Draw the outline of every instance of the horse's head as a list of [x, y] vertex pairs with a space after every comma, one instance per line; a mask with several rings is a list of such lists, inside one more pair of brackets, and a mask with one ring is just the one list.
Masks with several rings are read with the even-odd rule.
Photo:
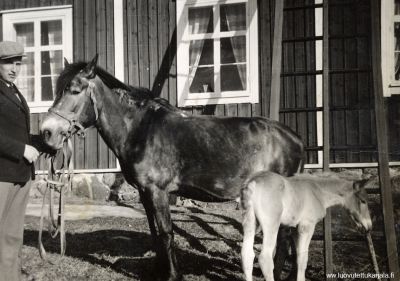
[[369, 180], [364, 179], [364, 180], [355, 181], [353, 184], [353, 189], [351, 194], [346, 201], [346, 207], [349, 212], [351, 217], [358, 227], [368, 232], [372, 229], [372, 221], [370, 215], [369, 209], [367, 203], [367, 193], [364, 187]]
[[60, 149], [65, 139], [76, 133], [82, 133], [85, 128], [95, 125], [97, 118], [96, 100], [94, 96], [95, 85], [94, 83], [96, 75], [95, 72], [98, 56], [96, 55], [90, 63], [78, 63], [70, 64], [65, 59], [65, 67], [57, 81], [56, 94], [56, 98], [53, 105], [49, 110], [43, 121], [41, 128], [41, 132], [46, 143], [54, 149]]

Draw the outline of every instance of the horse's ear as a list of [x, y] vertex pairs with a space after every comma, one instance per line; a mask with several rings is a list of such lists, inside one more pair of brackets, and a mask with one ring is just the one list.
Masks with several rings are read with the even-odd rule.
[[88, 79], [92, 79], [94, 78], [96, 74], [95, 73], [95, 69], [97, 65], [98, 55], [97, 53], [92, 60], [92, 61], [87, 64], [85, 68], [86, 78]]
[[66, 58], [64, 56], [64, 67], [68, 67], [70, 64]]

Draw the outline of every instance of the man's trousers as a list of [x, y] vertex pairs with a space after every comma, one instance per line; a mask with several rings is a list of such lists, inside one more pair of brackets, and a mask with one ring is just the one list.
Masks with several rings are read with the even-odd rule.
[[21, 262], [20, 257], [23, 241], [24, 221], [26, 208], [29, 198], [29, 193], [31, 181], [26, 182], [28, 183], [17, 184], [4, 182], [0, 182], [0, 281], [19, 281], [21, 278]]

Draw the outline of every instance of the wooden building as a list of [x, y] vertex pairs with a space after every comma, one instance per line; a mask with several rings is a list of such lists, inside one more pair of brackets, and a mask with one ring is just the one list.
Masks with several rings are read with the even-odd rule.
[[[99, 65], [131, 85], [147, 87], [176, 105], [193, 114], [213, 114], [223, 116], [269, 116], [274, 14], [274, 0], [231, 0], [220, 6], [217, 1], [206, 1], [206, 8], [203, 0], [184, 1], [180, 0], [84, 0], [21, 0], [17, 1], [0, 0], [2, 24], [0, 35], [4, 40], [19, 40], [24, 44], [29, 55], [18, 85], [30, 101], [32, 116], [32, 129], [37, 130], [45, 112], [51, 103], [54, 85], [57, 75], [62, 68], [62, 56], [72, 61], [89, 60], [98, 52]], [[370, 13], [369, 1], [355, 0], [331, 0], [329, 4], [330, 112], [330, 157], [331, 167], [350, 166], [375, 166], [377, 159], [377, 150], [374, 117], [374, 101], [372, 88]], [[300, 134], [306, 145], [308, 167], [322, 167], [322, 148], [323, 144], [322, 125], [322, 17], [323, 13], [322, 0], [286, 0], [284, 4], [280, 106], [280, 120]], [[84, 140], [75, 139], [75, 168], [105, 171], [117, 168], [115, 157], [108, 150], [95, 130], [90, 130]], [[390, 126], [390, 161], [399, 161], [399, 114], [397, 97], [389, 98]], [[209, 28], [205, 23], [210, 24], [212, 29], [205, 32], [200, 29]]]

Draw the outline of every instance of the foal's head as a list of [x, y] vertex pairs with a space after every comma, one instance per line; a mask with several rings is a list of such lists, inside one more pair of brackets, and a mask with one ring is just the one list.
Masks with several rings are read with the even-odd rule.
[[346, 199], [345, 206], [353, 220], [359, 228], [363, 229], [368, 232], [372, 229], [372, 221], [370, 216], [369, 209], [367, 203], [367, 193], [364, 187], [369, 180], [363, 180], [355, 181], [353, 184], [353, 189], [349, 197]]

